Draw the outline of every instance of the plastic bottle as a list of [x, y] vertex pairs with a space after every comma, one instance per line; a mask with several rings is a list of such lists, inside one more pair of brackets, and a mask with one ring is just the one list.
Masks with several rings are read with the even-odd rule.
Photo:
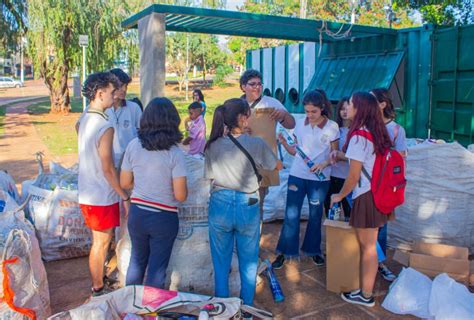
[[270, 289], [271, 289], [274, 301], [278, 303], [284, 301], [285, 299], [283, 292], [277, 278], [273, 271], [271, 264], [268, 259], [263, 260], [267, 266], [266, 273], [267, 277], [269, 281]]

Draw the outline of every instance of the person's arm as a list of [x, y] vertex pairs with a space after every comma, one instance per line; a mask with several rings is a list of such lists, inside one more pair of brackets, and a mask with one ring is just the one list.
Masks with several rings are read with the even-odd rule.
[[279, 122], [284, 128], [288, 129], [292, 129], [294, 128], [296, 123], [294, 118], [286, 109], [282, 108], [275, 108], [275, 110], [270, 114], [270, 118], [274, 120]]
[[[98, 151], [101, 162], [103, 172], [105, 177], [107, 181], [110, 185], [121, 198], [124, 201], [129, 199], [128, 194], [121, 188], [119, 179], [118, 174], [114, 166], [112, 146], [113, 142], [114, 128], [108, 128], [100, 138], [99, 142]], [[97, 191], [100, 192], [100, 190]]]
[[125, 190], [130, 190], [133, 188], [134, 178], [133, 173], [134, 172], [125, 170], [124, 171], [123, 167], [120, 173], [120, 186]]
[[186, 177], [178, 177], [172, 179], [173, 189], [174, 196], [176, 200], [180, 202], [184, 202], [186, 200], [187, 196], [187, 188]]
[[327, 159], [320, 163], [315, 164], [314, 166], [310, 168], [310, 171], [313, 172], [320, 172], [326, 168], [327, 166], [331, 165], [331, 154], [333, 151], [337, 151], [338, 147], [338, 140], [337, 140], [330, 142], [330, 148], [331, 150], [328, 159]]
[[330, 207], [332, 207], [334, 203], [340, 202], [355, 188], [360, 178], [361, 173], [362, 169], [363, 163], [357, 160], [352, 159], [350, 162], [349, 173], [340, 192], [331, 196], [331, 202]]
[[286, 140], [281, 133], [279, 133], [278, 138], [279, 141], [283, 146], [287, 152], [293, 156], [295, 156], [296, 152], [296, 150], [295, 146], [290, 146], [287, 142]]

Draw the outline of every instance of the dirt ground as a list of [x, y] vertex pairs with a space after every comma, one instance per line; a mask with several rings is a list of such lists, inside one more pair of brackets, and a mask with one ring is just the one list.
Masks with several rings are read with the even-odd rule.
[[[303, 260], [299, 263], [291, 263], [276, 272], [286, 297], [285, 301], [278, 304], [274, 303], [266, 279], [258, 285], [255, 303], [257, 307], [273, 312], [276, 319], [387, 319], [404, 318], [385, 311], [380, 305], [387, 292], [389, 284], [381, 278], [377, 277], [375, 292], [377, 303], [375, 308], [366, 308], [348, 304], [342, 301], [338, 295], [325, 291], [325, 267], [316, 267], [310, 260]], [[0, 169], [7, 169], [18, 184], [27, 179], [32, 179], [37, 175], [38, 167], [33, 154], [37, 151], [43, 151], [45, 155], [44, 163], [54, 160], [66, 166], [76, 163], [76, 155], [72, 154], [61, 157], [53, 157], [36, 133], [31, 121], [31, 116], [26, 113], [27, 102], [8, 107], [5, 122], [5, 133], [0, 138]], [[90, 296], [90, 281], [87, 257], [45, 263], [49, 281], [52, 311], [55, 313], [79, 306]], [[274, 251], [281, 226], [281, 222], [264, 224], [262, 239], [261, 257], [271, 259], [275, 258]], [[388, 263], [394, 271], [399, 272], [402, 267], [389, 259]], [[307, 224], [302, 223], [302, 236]]]

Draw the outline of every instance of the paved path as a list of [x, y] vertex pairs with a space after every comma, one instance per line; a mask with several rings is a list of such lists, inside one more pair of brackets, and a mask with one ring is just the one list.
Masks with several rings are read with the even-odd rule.
[[38, 166], [35, 160], [35, 153], [39, 151], [44, 153], [43, 163], [46, 167], [50, 161], [56, 161], [66, 166], [70, 166], [76, 162], [76, 156], [72, 155], [63, 157], [52, 156], [48, 149], [38, 135], [29, 115], [27, 112], [27, 106], [32, 102], [22, 102], [7, 107], [6, 114], [4, 121], [4, 133], [0, 138], [0, 169], [6, 170], [12, 175], [18, 186], [25, 180], [34, 178], [37, 174], [38, 170]]

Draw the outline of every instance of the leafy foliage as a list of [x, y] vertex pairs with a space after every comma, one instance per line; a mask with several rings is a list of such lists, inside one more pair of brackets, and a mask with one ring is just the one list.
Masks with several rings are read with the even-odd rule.
[[2, 0], [0, 3], [0, 50], [4, 54], [8, 51], [15, 48], [21, 36], [25, 34], [27, 30], [26, 20], [27, 6], [26, 0]]

